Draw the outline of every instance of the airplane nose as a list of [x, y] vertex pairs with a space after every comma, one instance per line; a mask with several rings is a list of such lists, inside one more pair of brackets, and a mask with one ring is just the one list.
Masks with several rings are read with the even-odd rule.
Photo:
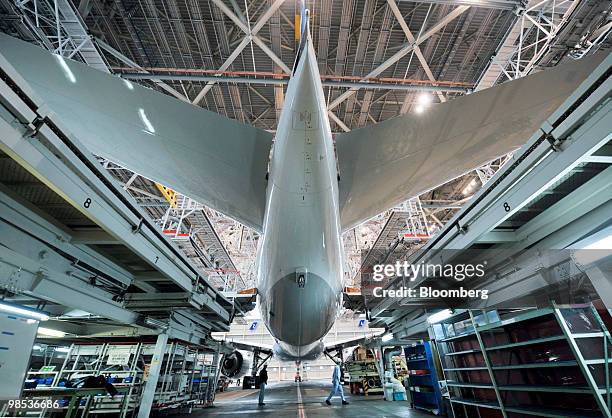
[[271, 333], [278, 339], [286, 343], [297, 346], [301, 346], [315, 342], [324, 337], [333, 324], [337, 312], [338, 296], [324, 279], [312, 273], [308, 273], [307, 281], [303, 282], [296, 280], [295, 274], [284, 277], [273, 285], [271, 292], [271, 302], [269, 317], [269, 325]]

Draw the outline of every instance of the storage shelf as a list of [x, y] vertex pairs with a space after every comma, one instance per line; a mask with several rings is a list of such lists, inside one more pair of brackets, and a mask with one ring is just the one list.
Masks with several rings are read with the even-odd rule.
[[512, 365], [492, 366], [492, 370], [511, 370], [518, 369], [539, 368], [562, 367], [567, 367], [578, 366], [577, 361], [573, 360], [569, 361], [545, 362]]
[[[432, 330], [440, 346], [439, 350], [445, 376], [448, 389], [451, 403], [455, 409], [468, 406], [472, 408], [500, 410], [522, 417], [577, 418], [589, 418], [603, 416], [598, 408], [605, 409], [607, 391], [605, 387], [591, 385], [601, 373], [601, 368], [612, 362], [603, 358], [601, 347], [610, 334], [592, 304], [562, 308], [555, 305], [549, 308], [534, 310], [525, 310], [511, 318], [502, 319], [478, 326], [472, 313], [470, 319], [474, 332], [466, 332], [471, 326], [465, 321], [442, 327], [432, 326]], [[525, 384], [524, 382], [541, 382], [532, 377], [552, 372], [572, 375], [579, 373], [584, 378], [583, 383], [562, 386], [560, 380], [535, 384]], [[585, 411], [572, 407], [562, 408], [559, 402], [555, 402], [555, 396], [592, 399], [593, 403], [579, 404]], [[596, 319], [592, 326], [581, 332], [570, 325], [582, 311]], [[551, 362], [545, 352], [550, 347], [558, 348], [564, 353], [563, 358]], [[551, 327], [543, 336], [539, 328], [542, 321]], [[483, 356], [483, 360], [460, 356], [479, 353]], [[530, 357], [519, 355], [521, 346], [529, 350]], [[526, 380], [516, 379], [518, 370], [527, 375]], [[550, 395], [545, 398], [533, 397], [536, 393]], [[478, 338], [477, 345], [469, 338], [473, 335]], [[501, 375], [507, 375], [500, 386]], [[520, 399], [521, 405], [514, 404]], [[598, 352], [592, 347], [600, 347]], [[589, 405], [590, 410], [583, 405]]]
[[476, 353], [480, 353], [482, 351], [479, 349], [469, 349], [471, 350], [466, 350], [462, 351], [445, 353], [446, 356], [450, 356], [459, 355]]
[[487, 370], [487, 368], [483, 366], [484, 367], [470, 367], [456, 368], [452, 368], [444, 369], [444, 371], [478, 371]]
[[519, 406], [517, 407], [505, 407], [505, 410], [508, 412], [520, 413], [530, 415], [542, 417], [557, 418], [588, 418], [601, 417], [601, 413], [581, 412], [560, 409], [556, 408], [552, 409], [546, 408], [542, 408], [527, 406], [523, 407]]
[[554, 313], [554, 310], [551, 308], [542, 308], [544, 309], [533, 310], [516, 316], [508, 319], [484, 325], [477, 327], [478, 331], [480, 332], [511, 325], [525, 321], [544, 316], [549, 315]]
[[463, 382], [447, 381], [447, 385], [449, 386], [458, 387], [473, 388], [488, 389], [494, 389], [494, 388], [491, 384], [481, 383], [471, 383]]
[[473, 331], [469, 331], [471, 332], [467, 332], [456, 335], [439, 340], [442, 342], [449, 342], [458, 340], [464, 338], [468, 337], [475, 336], [475, 332]]
[[604, 336], [605, 334], [602, 332], [590, 332], [586, 333], [580, 333], [572, 334], [573, 338], [577, 339], [590, 338], [599, 338]]
[[[408, 389], [412, 396], [412, 405], [416, 408], [431, 412], [438, 411], [441, 409], [441, 394], [438, 384], [437, 375], [432, 342], [421, 342], [423, 343], [410, 346], [404, 348], [405, 357], [419, 357], [408, 360], [407, 365], [409, 369], [408, 374]], [[414, 374], [410, 372], [418, 370], [426, 373], [422, 374]]]
[[580, 394], [585, 393], [591, 393], [591, 389], [589, 387], [567, 386], [557, 386], [535, 385], [502, 385], [498, 386], [499, 390], [508, 391], [515, 391], [538, 392], [549, 392], [572, 393]]
[[495, 346], [487, 347], [486, 350], [489, 351], [500, 350], [510, 348], [532, 345], [554, 341], [565, 340], [565, 336], [561, 335], [558, 336], [546, 337], [518, 342], [499, 345]]
[[490, 402], [480, 401], [468, 399], [458, 398], [455, 397], [450, 399], [451, 402], [456, 403], [486, 408], [499, 410], [500, 408], [498, 403], [494, 402]]

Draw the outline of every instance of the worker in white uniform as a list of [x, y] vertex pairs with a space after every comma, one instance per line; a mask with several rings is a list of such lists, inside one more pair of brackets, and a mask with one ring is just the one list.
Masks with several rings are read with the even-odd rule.
[[346, 401], [344, 394], [342, 384], [340, 380], [341, 376], [340, 365], [335, 365], [332, 376], [332, 383], [333, 387], [330, 393], [325, 402], [327, 405], [331, 405], [331, 398], [339, 391], [340, 396], [342, 401], [342, 405], [347, 405], [350, 403]]

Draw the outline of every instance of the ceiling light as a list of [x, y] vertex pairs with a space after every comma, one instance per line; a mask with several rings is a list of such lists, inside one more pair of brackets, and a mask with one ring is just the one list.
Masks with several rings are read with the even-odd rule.
[[58, 352], [67, 353], [71, 350], [70, 349], [69, 347], [56, 347], [54, 350]]
[[383, 342], [387, 342], [392, 340], [394, 337], [392, 333], [387, 333], [381, 337], [381, 341]]
[[421, 94], [418, 98], [418, 103], [424, 106], [431, 104], [433, 100], [431, 95], [429, 94]]
[[445, 309], [445, 310], [440, 311], [428, 316], [427, 321], [431, 324], [439, 322], [444, 320], [447, 319], [452, 316], [453, 312], [449, 309]]
[[11, 313], [28, 318], [36, 319], [41, 321], [45, 321], [49, 319], [49, 317], [46, 313], [39, 311], [26, 308], [16, 305], [9, 304], [5, 302], [0, 302], [0, 311], [2, 311]]
[[38, 334], [45, 336], [56, 337], [62, 338], [65, 337], [66, 333], [65, 332], [53, 329], [41, 327], [39, 327], [38, 330]]

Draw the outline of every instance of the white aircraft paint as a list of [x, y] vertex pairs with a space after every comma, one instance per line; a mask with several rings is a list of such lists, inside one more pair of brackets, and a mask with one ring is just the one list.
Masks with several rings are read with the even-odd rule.
[[[304, 41], [287, 92], [272, 152], [263, 226], [263, 238], [259, 245], [257, 264], [259, 302], [263, 321], [277, 341], [274, 354], [289, 359], [312, 358], [321, 354], [323, 350], [322, 340], [333, 324], [342, 303], [342, 259], [341, 230], [338, 197], [338, 175], [333, 143], [316, 57], [309, 32], [305, 28]], [[304, 278], [302, 285], [300, 275]]]

